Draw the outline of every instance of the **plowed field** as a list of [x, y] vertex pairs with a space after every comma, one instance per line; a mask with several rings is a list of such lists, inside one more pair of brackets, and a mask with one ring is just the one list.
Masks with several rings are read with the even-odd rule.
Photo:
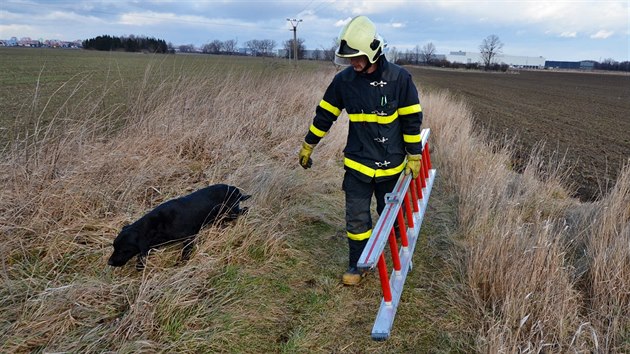
[[569, 181], [575, 185], [576, 196], [583, 200], [592, 200], [612, 187], [624, 162], [630, 158], [630, 76], [609, 74], [535, 71], [524, 71], [512, 74], [506, 73], [491, 73], [421, 68], [409, 68], [421, 91], [440, 89], [446, 89], [469, 103], [474, 112], [476, 124], [486, 129], [497, 139], [516, 138], [518, 154], [523, 162], [535, 144], [544, 143], [544, 154], [548, 156], [554, 151], [567, 157], [568, 166], [573, 166]]

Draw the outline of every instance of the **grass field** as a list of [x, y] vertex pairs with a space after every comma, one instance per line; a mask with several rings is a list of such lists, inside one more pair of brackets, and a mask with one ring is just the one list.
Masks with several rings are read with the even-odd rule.
[[[144, 91], [155, 89], [165, 82], [178, 80], [182, 72], [191, 73], [191, 79], [207, 77], [209, 72], [229, 70], [234, 76], [245, 70], [256, 69], [270, 75], [289, 64], [284, 60], [258, 60], [246, 57], [213, 57], [194, 55], [171, 55], [155, 56], [146, 54], [121, 52], [115, 53], [92, 51], [20, 48], [0, 48], [0, 107], [0, 144], [25, 133], [34, 127], [47, 125], [51, 120], [66, 118], [69, 111], [78, 111], [72, 116], [80, 116], [80, 110], [98, 103], [98, 108], [111, 126], [118, 126], [136, 109], [138, 96]], [[319, 65], [313, 62], [305, 64], [303, 70], [314, 71]]]
[[556, 153], [566, 157], [567, 163], [573, 167], [570, 176], [577, 196], [584, 200], [594, 200], [609, 191], [613, 186], [622, 168], [630, 156], [630, 84], [630, 75], [626, 74], [530, 71], [522, 71], [511, 75], [455, 70], [415, 69], [411, 71], [425, 90], [446, 89], [468, 102], [473, 110], [476, 123], [493, 134], [496, 139], [514, 139], [518, 148], [518, 159], [525, 161], [533, 149], [542, 148], [546, 156]]
[[[421, 236], [389, 341], [372, 342], [370, 332], [381, 297], [378, 277], [372, 274], [357, 288], [342, 287], [339, 281], [347, 260], [343, 215], [342, 157], [347, 127], [345, 113], [315, 150], [313, 169], [305, 171], [297, 165], [297, 152], [320, 99], [335, 70], [330, 64], [305, 62], [295, 66], [284, 61], [206, 56], [161, 56], [119, 53], [2, 51], [2, 101], [9, 102], [9, 94], [22, 99], [2, 116], [8, 120], [0, 162], [0, 352], [237, 352], [252, 353], [337, 352], [341, 353], [480, 352], [599, 352], [622, 353], [630, 351], [630, 167], [623, 168], [609, 194], [596, 202], [579, 202], [566, 188], [567, 174], [562, 165], [533, 154], [520, 173], [512, 171], [512, 151], [478, 135], [470, 106], [439, 89], [423, 94], [424, 127], [431, 127], [432, 161], [438, 172]], [[232, 183], [255, 197], [244, 203], [251, 211], [231, 227], [203, 229], [190, 261], [177, 265], [178, 244], [151, 252], [146, 270], [137, 273], [132, 264], [122, 268], [107, 267], [112, 241], [124, 223], [132, 222], [159, 203], [212, 183]], [[40, 65], [54, 60], [69, 72], [83, 61], [82, 74], [58, 81], [53, 67]], [[30, 61], [21, 70], [32, 80], [21, 86], [17, 67]]]

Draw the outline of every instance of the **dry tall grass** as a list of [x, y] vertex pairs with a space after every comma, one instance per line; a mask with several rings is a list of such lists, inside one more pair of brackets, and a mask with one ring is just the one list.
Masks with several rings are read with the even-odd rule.
[[[412, 327], [409, 336], [378, 345], [357, 337], [373, 317], [357, 305], [368, 300], [350, 295], [319, 266], [333, 257], [320, 250], [311, 251], [318, 259], [308, 259], [306, 250], [295, 248], [307, 224], [343, 225], [343, 202], [339, 187], [347, 121], [343, 116], [315, 151], [316, 170], [306, 173], [296, 166], [296, 153], [317, 104], [334, 71], [306, 72], [278, 67], [270, 62], [261, 68], [246, 70], [210, 68], [206, 74], [185, 74], [129, 93], [129, 110], [123, 127], [112, 126], [107, 119], [113, 110], [95, 95], [74, 107], [70, 98], [52, 124], [13, 142], [2, 154], [0, 177], [0, 252], [2, 259], [0, 298], [0, 351], [138, 352], [409, 351], [400, 342], [417, 343]], [[440, 302], [462, 314], [470, 332], [451, 335], [475, 338], [467, 351], [492, 352], [629, 352], [630, 319], [630, 168], [625, 169], [611, 194], [598, 203], [582, 204], [568, 197], [561, 167], [533, 158], [522, 175], [510, 171], [509, 149], [499, 149], [472, 131], [470, 109], [445, 93], [422, 96], [426, 126], [432, 128], [432, 158], [446, 192], [457, 197], [458, 230], [454, 233], [449, 267], [458, 272], [458, 282]], [[152, 252], [145, 272], [137, 273], [132, 266], [114, 270], [106, 266], [113, 239], [124, 222], [130, 222], [163, 201], [212, 183], [232, 183], [253, 195], [250, 213], [231, 227], [204, 229], [190, 262], [177, 266], [178, 245]], [[320, 235], [308, 244], [316, 248], [335, 241]], [[293, 315], [311, 311], [307, 320]], [[305, 281], [306, 272], [319, 272]]]
[[478, 329], [477, 346], [480, 352], [627, 352], [630, 348], [630, 251], [630, 165], [623, 170], [614, 190], [598, 203], [582, 204], [568, 197], [566, 175], [561, 161], [541, 161], [538, 154], [533, 154], [522, 175], [510, 171], [510, 148], [501, 148], [472, 132], [470, 111], [464, 103], [452, 102], [447, 95], [432, 96], [429, 103], [425, 102], [435, 134], [436, 158], [439, 162], [440, 174], [454, 189], [459, 198], [458, 209], [463, 246], [452, 264], [462, 264], [466, 303], [480, 325]]
[[[231, 337], [243, 334], [224, 323], [245, 323], [227, 318], [231, 308], [238, 308], [243, 295], [225, 291], [229, 283], [213, 289], [213, 282], [224, 282], [230, 265], [248, 264], [262, 272], [273, 267], [275, 255], [284, 252], [285, 237], [293, 232], [294, 206], [300, 195], [311, 195], [312, 188], [296, 177], [295, 156], [296, 143], [305, 130], [305, 117], [311, 116], [323, 84], [321, 76], [302, 77], [298, 71], [277, 72], [278, 68], [269, 65], [261, 70], [248, 71], [212, 68], [200, 79], [187, 75], [130, 93], [130, 108], [126, 125], [117, 132], [107, 126], [107, 110], [97, 109], [104, 103], [97, 98], [65, 110], [62, 123], [53, 119], [49, 127], [37, 127], [25, 138], [14, 141], [2, 155], [0, 205], [2, 234], [1, 251], [3, 262], [2, 311], [2, 351], [26, 351], [40, 348], [49, 351], [153, 350], [184, 351], [224, 350]], [[211, 229], [203, 232], [196, 256], [182, 268], [173, 268], [174, 253], [151, 257], [148, 269], [140, 278], [129, 269], [116, 270], [107, 268], [105, 261], [111, 251], [111, 241], [123, 224], [134, 220], [149, 209], [166, 200], [213, 183], [232, 183], [254, 195], [251, 215], [228, 230]], [[213, 327], [213, 317], [226, 316]], [[304, 91], [305, 86], [321, 88]], [[263, 335], [252, 330], [253, 337]]]

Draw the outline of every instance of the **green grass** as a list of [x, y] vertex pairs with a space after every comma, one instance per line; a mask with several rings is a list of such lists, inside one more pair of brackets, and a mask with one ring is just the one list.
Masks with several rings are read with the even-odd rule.
[[[110, 52], [40, 48], [18, 48], [0, 47], [0, 125], [0, 145], [18, 136], [24, 136], [36, 126], [43, 126], [69, 110], [82, 110], [83, 106], [98, 103], [102, 110], [109, 112], [108, 117], [116, 127], [120, 127], [123, 119], [128, 117], [142, 91], [146, 92], [156, 88], [166, 81], [176, 81], [185, 73], [198, 80], [215, 76], [217, 71], [235, 74], [252, 71], [270, 75], [292, 69], [295, 65], [286, 60], [267, 58], [263, 59], [238, 56], [224, 56], [193, 54], [167, 55], [119, 52]], [[320, 62], [308, 61], [300, 64], [300, 71], [311, 72], [329, 64]]]

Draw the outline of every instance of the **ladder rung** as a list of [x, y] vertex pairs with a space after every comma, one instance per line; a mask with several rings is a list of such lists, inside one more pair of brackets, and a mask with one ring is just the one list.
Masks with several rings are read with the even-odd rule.
[[425, 198], [419, 201], [419, 211], [414, 214], [414, 227], [407, 230], [409, 246], [406, 248], [400, 248], [399, 255], [401, 266], [401, 271], [397, 274], [396, 270], [393, 270], [389, 279], [389, 286], [391, 293], [391, 301], [382, 300], [380, 307], [375, 320], [371, 335], [374, 340], [385, 340], [389, 338], [394, 319], [408, 271], [412, 268], [412, 258], [419, 236], [422, 223], [433, 184], [437, 172], [433, 169], [428, 171], [428, 176], [426, 184], [426, 188], [424, 188]]

